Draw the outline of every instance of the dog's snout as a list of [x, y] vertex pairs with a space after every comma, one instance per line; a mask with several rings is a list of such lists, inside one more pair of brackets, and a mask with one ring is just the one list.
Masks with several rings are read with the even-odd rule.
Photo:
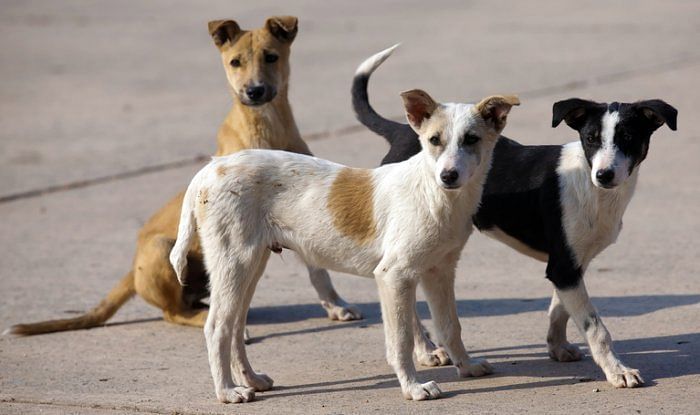
[[615, 173], [613, 169], [601, 169], [596, 172], [596, 178], [598, 182], [602, 185], [609, 185], [613, 180], [615, 176]]
[[451, 169], [447, 170], [443, 170], [440, 174], [440, 177], [442, 181], [445, 185], [450, 186], [454, 185], [457, 181], [459, 177], [459, 172], [455, 169]]
[[255, 86], [250, 86], [246, 88], [246, 94], [251, 101], [256, 101], [262, 98], [265, 93], [265, 86], [263, 85], [259, 85]]

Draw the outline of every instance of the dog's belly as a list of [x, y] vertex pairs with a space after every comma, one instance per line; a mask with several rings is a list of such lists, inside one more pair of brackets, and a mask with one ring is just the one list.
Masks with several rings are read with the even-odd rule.
[[503, 243], [508, 246], [525, 255], [544, 262], [548, 262], [548, 254], [544, 252], [535, 249], [515, 238], [509, 235], [496, 226], [493, 227], [482, 232], [488, 236]]

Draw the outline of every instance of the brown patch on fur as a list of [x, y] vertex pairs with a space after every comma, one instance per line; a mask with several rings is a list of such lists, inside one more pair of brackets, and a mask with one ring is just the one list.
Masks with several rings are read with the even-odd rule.
[[218, 176], [225, 176], [227, 172], [227, 167], [223, 165], [221, 165], [217, 167], [216, 172]]
[[329, 193], [327, 206], [331, 213], [334, 226], [342, 233], [360, 244], [364, 244], [373, 240], [376, 234], [376, 225], [374, 221], [373, 202], [373, 184], [370, 170], [348, 168], [344, 168], [336, 176]]
[[197, 216], [196, 214], [197, 221], [203, 221], [205, 218], [206, 210], [206, 206], [209, 202], [208, 197], [208, 188], [204, 188], [200, 190], [197, 198], [197, 202], [198, 202], [196, 207], [197, 211]]

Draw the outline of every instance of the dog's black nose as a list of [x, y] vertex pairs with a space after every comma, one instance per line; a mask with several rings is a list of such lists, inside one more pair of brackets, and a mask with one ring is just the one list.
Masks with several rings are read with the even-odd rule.
[[265, 92], [265, 87], [264, 85], [260, 85], [258, 86], [251, 86], [246, 88], [246, 96], [253, 101], [260, 100], [258, 99], [262, 98]]
[[459, 177], [459, 172], [455, 169], [451, 169], [449, 170], [443, 170], [440, 175], [440, 177], [442, 181], [445, 185], [451, 186], [455, 184]]
[[602, 185], [607, 185], [611, 183], [614, 178], [615, 174], [614, 170], [612, 169], [601, 169], [603, 170], [598, 170], [596, 173], [596, 178], [598, 182]]

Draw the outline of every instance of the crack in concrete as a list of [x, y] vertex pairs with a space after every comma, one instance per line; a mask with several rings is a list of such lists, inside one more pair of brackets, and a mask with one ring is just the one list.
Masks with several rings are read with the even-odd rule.
[[141, 407], [133, 405], [110, 405], [85, 403], [84, 404], [73, 402], [47, 401], [26, 399], [2, 398], [0, 403], [27, 405], [41, 405], [62, 408], [98, 409], [96, 410], [114, 411], [118, 413], [122, 413], [128, 411], [147, 414], [166, 415], [198, 415], [203, 412], [190, 412], [178, 410], [168, 410], [162, 409]]
[[[533, 98], [539, 98], [554, 94], [583, 88], [591, 86], [611, 84], [624, 81], [629, 79], [691, 67], [700, 63], [700, 55], [696, 56], [691, 55], [652, 65], [643, 68], [631, 69], [601, 75], [588, 79], [576, 80], [557, 85], [548, 86], [522, 91], [518, 95], [522, 97]], [[77, 189], [145, 175], [193, 165], [204, 162], [209, 156], [199, 154], [194, 157], [160, 164], [147, 166], [124, 172], [102, 176], [36, 189], [9, 194], [0, 196], [0, 204], [6, 203], [18, 200], [39, 197], [47, 194]], [[332, 130], [312, 133], [304, 135], [304, 140], [311, 141], [339, 137], [366, 130], [365, 126], [356, 124]], [[396, 121], [403, 121], [403, 116], [395, 116], [389, 118]]]

